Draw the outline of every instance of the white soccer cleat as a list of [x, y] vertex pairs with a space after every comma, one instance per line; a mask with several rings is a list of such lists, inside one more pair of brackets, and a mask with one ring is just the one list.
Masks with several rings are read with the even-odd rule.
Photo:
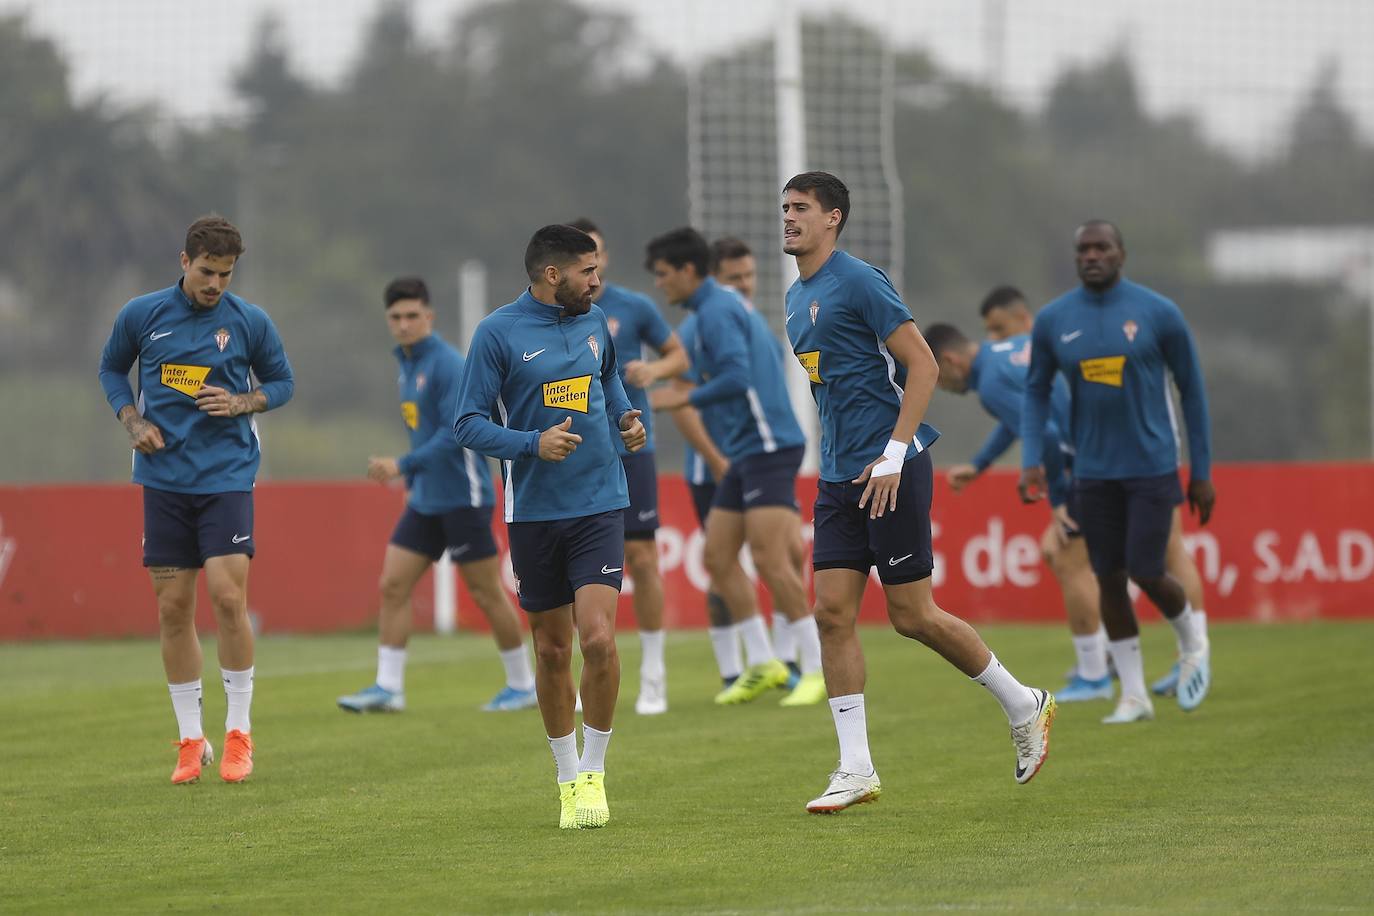
[[851, 773], [836, 769], [830, 776], [829, 785], [823, 794], [807, 803], [806, 809], [809, 813], [824, 814], [837, 813], [851, 806], [876, 801], [881, 794], [881, 785], [875, 771], [867, 775]]
[[1031, 688], [1038, 696], [1037, 710], [1031, 718], [1024, 723], [1011, 727], [1011, 734], [1016, 752], [1016, 766], [1013, 776], [1018, 784], [1028, 783], [1038, 772], [1048, 755], [1050, 732], [1057, 709], [1056, 698], [1045, 690]]
[[1176, 690], [1177, 701], [1182, 710], [1191, 711], [1197, 708], [1206, 696], [1210, 687], [1210, 642], [1204, 638], [1202, 649], [1196, 652], [1181, 654], [1178, 665], [1178, 678]]
[[656, 715], [665, 713], [669, 710], [666, 692], [666, 676], [655, 678], [641, 676], [641, 682], [640, 691], [635, 704], [636, 713], [642, 715]]
[[1154, 716], [1153, 704], [1147, 699], [1131, 696], [1123, 696], [1112, 714], [1102, 719], [1102, 724], [1128, 724], [1152, 720]]

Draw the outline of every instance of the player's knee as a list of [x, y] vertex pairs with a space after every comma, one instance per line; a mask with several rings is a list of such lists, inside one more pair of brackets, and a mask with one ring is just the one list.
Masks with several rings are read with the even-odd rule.
[[904, 600], [894, 600], [889, 596], [888, 605], [889, 619], [894, 629], [898, 634], [925, 644], [930, 644], [936, 622], [938, 609], [932, 602], [920, 599]]
[[208, 587], [209, 597], [217, 618], [234, 618], [246, 610], [246, 597], [244, 589], [236, 583], [217, 583]]
[[716, 579], [722, 579], [728, 576], [734, 566], [738, 561], [738, 551], [733, 552], [721, 546], [708, 543], [703, 551], [703, 561], [710, 576]]
[[625, 561], [630, 575], [637, 581], [642, 581], [646, 578], [658, 575], [658, 561], [656, 546], [653, 541], [626, 542]]
[[580, 647], [584, 660], [588, 666], [600, 668], [611, 665], [617, 657], [617, 651], [613, 636], [609, 631], [603, 632], [580, 632]]
[[194, 601], [192, 596], [171, 596], [163, 595], [158, 598], [158, 609], [160, 625], [163, 633], [177, 632], [194, 625]]
[[535, 639], [535, 653], [536, 662], [541, 668], [551, 671], [563, 671], [571, 668], [572, 650], [571, 644], [563, 642], [545, 639]]
[[384, 602], [391, 603], [406, 601], [409, 597], [409, 584], [400, 577], [387, 573], [383, 573], [378, 584], [380, 595]]
[[783, 546], [771, 543], [764, 545], [751, 546], [751, 551], [758, 574], [767, 582], [795, 575], [795, 567], [792, 561], [790, 550]]

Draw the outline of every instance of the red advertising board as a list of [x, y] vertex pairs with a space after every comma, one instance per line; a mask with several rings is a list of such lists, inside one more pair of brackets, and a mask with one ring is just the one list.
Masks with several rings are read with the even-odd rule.
[[[1215, 473], [1219, 499], [1215, 518], [1205, 530], [1185, 520], [1186, 539], [1205, 581], [1207, 611], [1215, 619], [1291, 619], [1374, 616], [1374, 465], [1370, 464], [1220, 466]], [[140, 559], [141, 495], [131, 485], [0, 487], [0, 640], [156, 634], [158, 619]], [[249, 586], [251, 608], [267, 632], [320, 632], [368, 627], [374, 621], [381, 552], [402, 505], [399, 491], [352, 482], [264, 484], [256, 492], [256, 556]], [[937, 479], [932, 520], [936, 561], [934, 582], [940, 605], [973, 621], [1060, 621], [1063, 615], [1057, 589], [1039, 557], [1038, 541], [1049, 516], [1043, 505], [1021, 506], [1015, 495], [1013, 473], [995, 470], [958, 495]], [[665, 582], [665, 619], [670, 627], [704, 627], [702, 539], [682, 480], [666, 476], [661, 482], [660, 556]], [[427, 580], [416, 592], [417, 626], [432, 624], [432, 588]], [[815, 483], [808, 478], [797, 483], [808, 542]], [[875, 581], [866, 596], [863, 614], [867, 620], [884, 620], [882, 594]], [[459, 626], [480, 627], [482, 618], [460, 591]], [[629, 582], [620, 607], [620, 625], [633, 626]], [[197, 622], [208, 630], [214, 623], [202, 593]], [[498, 542], [504, 543], [504, 526], [497, 523]]]

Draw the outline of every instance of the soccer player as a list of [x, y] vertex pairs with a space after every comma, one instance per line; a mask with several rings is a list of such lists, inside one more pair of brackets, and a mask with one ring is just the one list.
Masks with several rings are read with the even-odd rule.
[[932, 467], [928, 449], [939, 434], [922, 420], [937, 380], [938, 368], [909, 311], [883, 272], [835, 248], [850, 209], [848, 188], [834, 174], [812, 171], [793, 176], [782, 192], [784, 251], [796, 257], [800, 276], [786, 294], [786, 325], [794, 353], [807, 372], [820, 415], [822, 462], [814, 515], [813, 563], [826, 683], [840, 748], [840, 760], [825, 791], [806, 805], [811, 813], [831, 813], [878, 798], [882, 789], [868, 747], [864, 691], [867, 672], [855, 625], [870, 571], [875, 565], [886, 596], [889, 617], [896, 632], [925, 644], [995, 696], [1008, 718], [1016, 753], [1015, 781], [1026, 784], [1044, 764], [1056, 702], [1048, 692], [1023, 685], [1001, 664], [970, 625], [941, 609], [933, 599], [930, 577], [933, 567], [929, 514], [932, 491]]
[[[285, 405], [294, 392], [293, 375], [276, 328], [263, 310], [226, 291], [244, 246], [239, 232], [227, 219], [212, 215], [197, 219], [188, 229], [180, 259], [183, 276], [173, 286], [132, 299], [119, 312], [101, 358], [99, 376], [111, 407], [127, 431], [134, 450], [133, 481], [143, 486], [143, 563], [149, 570], [159, 612], [161, 652], [179, 732], [178, 759], [171, 778], [174, 784], [195, 783], [214, 752], [202, 729], [202, 652], [195, 626], [196, 583], [202, 567], [218, 630], [218, 657], [227, 700], [226, 732], [219, 774], [225, 782], [242, 783], [254, 770], [250, 715], [254, 673], [254, 639], [248, 616], [247, 581], [253, 551], [253, 486], [261, 455], [254, 414]], [[136, 401], [127, 375], [137, 360], [139, 391]]]
[[714, 587], [724, 599], [735, 622], [739, 623], [749, 666], [744, 674], [715, 698], [722, 705], [750, 702], [771, 688], [786, 686], [790, 672], [774, 653], [757, 606], [753, 587], [738, 565], [738, 553], [747, 541], [756, 567], [777, 608], [786, 616], [799, 647], [801, 677], [781, 705], [813, 705], [825, 698], [825, 685], [820, 669], [820, 645], [814, 617], [792, 557], [800, 526], [794, 483], [804, 453], [804, 440], [785, 391], [781, 351], [765, 320], [735, 292], [721, 286], [709, 275], [710, 247], [698, 231], [685, 226], [655, 238], [648, 244], [645, 263], [669, 302], [683, 307], [697, 316], [694, 344], [689, 355], [704, 384], [689, 390], [676, 386], [657, 388], [650, 399], [655, 409], [675, 410], [687, 405], [706, 412], [709, 425], [720, 430], [719, 447], [729, 463], [718, 485], [706, 524], [705, 560]]
[[[519, 298], [479, 322], [464, 370], [455, 427], [459, 445], [504, 460], [506, 520], [519, 601], [529, 618], [536, 654], [536, 685], [540, 710], [556, 764], [560, 799], [560, 829], [606, 826], [609, 815], [604, 783], [605, 759], [619, 687], [620, 665], [614, 639], [614, 621], [624, 562], [624, 510], [629, 504], [626, 480], [614, 440], [618, 438], [632, 454], [645, 445], [646, 433], [620, 382], [613, 338], [603, 312], [592, 303], [599, 284], [596, 243], [589, 235], [568, 225], [549, 225], [534, 232], [524, 255], [530, 286]], [[571, 675], [571, 648], [575, 627], [584, 661], [580, 693], [584, 708], [584, 748], [579, 760], [573, 722], [577, 691]]]
[[[1107, 667], [1106, 646], [1098, 612], [1097, 584], [1069, 505], [1072, 444], [1068, 441], [1069, 399], [1067, 385], [1061, 380], [1055, 380], [1044, 439], [1042, 464], [1047, 468], [1049, 497], [1054, 517], [1042, 540], [1046, 559], [1063, 595], [1077, 663], [1066, 686], [1055, 695], [1059, 703], [1112, 698], [1113, 690]], [[975, 391], [984, 409], [998, 422], [997, 430], [1019, 434], [1030, 348], [1028, 335], [1017, 335], [998, 341], [973, 342], [952, 325], [938, 323], [925, 329], [924, 336], [940, 367], [939, 386], [955, 395]]]
[[[656, 539], [659, 524], [658, 489], [651, 413], [646, 389], [658, 381], [678, 375], [688, 368], [687, 354], [651, 299], [604, 280], [609, 261], [605, 239], [595, 224], [584, 218], [568, 224], [589, 234], [597, 244], [598, 275], [603, 281], [593, 300], [604, 313], [615, 344], [621, 379], [631, 403], [640, 410], [647, 437], [646, 446], [632, 454], [619, 445], [631, 503], [625, 511], [625, 565], [634, 585], [633, 601], [642, 651], [639, 692], [634, 709], [641, 715], [663, 714], [668, 710], [663, 621], [663, 592]], [[645, 344], [657, 351], [661, 358], [647, 361], [639, 358]]]
[[1188, 432], [1192, 471], [1186, 498], [1203, 525], [1209, 522], [1216, 494], [1210, 479], [1210, 435], [1206, 398], [1194, 341], [1175, 303], [1121, 275], [1126, 256], [1120, 230], [1110, 222], [1092, 219], [1075, 232], [1076, 266], [1081, 285], [1047, 305], [1035, 318], [1022, 424], [1024, 452], [1020, 487], [1023, 500], [1042, 495], [1047, 477], [1039, 459], [1054, 373], [1063, 372], [1071, 392], [1075, 490], [1077, 517], [1098, 582], [1101, 614], [1121, 684], [1121, 698], [1105, 724], [1129, 723], [1153, 718], [1153, 708], [1145, 689], [1137, 623], [1127, 588], [1132, 578], [1171, 622], [1181, 647], [1177, 696], [1180, 707], [1190, 711], [1203, 701], [1210, 684], [1210, 643], [1180, 583], [1166, 571], [1165, 556], [1175, 507], [1184, 501], [1179, 484], [1176, 422], [1167, 384], [1170, 372], [1179, 389]]
[[383, 559], [377, 676], [372, 686], [337, 700], [341, 709], [354, 712], [397, 711], [405, 709], [404, 679], [413, 589], [426, 571], [448, 550], [479, 609], [489, 622], [506, 674], [506, 684], [482, 709], [489, 711], [521, 710], [536, 705], [535, 685], [517, 616], [502, 586], [497, 547], [491, 532], [494, 492], [486, 459], [458, 446], [451, 433], [464, 361], [460, 353], [433, 330], [434, 316], [426, 283], [418, 277], [402, 277], [389, 282], [383, 294], [387, 326], [397, 345], [402, 419], [410, 435], [411, 451], [400, 457], [371, 457], [367, 476], [383, 485], [403, 476], [408, 493], [407, 506], [393, 532]]

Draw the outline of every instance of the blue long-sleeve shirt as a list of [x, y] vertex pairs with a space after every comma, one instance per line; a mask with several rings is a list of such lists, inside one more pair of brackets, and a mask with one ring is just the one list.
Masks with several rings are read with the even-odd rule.
[[1080, 287], [1051, 302], [1037, 315], [1032, 332], [1032, 348], [1022, 420], [1023, 464], [1028, 468], [1039, 462], [1054, 373], [1063, 373], [1071, 394], [1071, 439], [1075, 448], [1074, 476], [1083, 479], [1121, 479], [1156, 476], [1176, 472], [1179, 460], [1177, 421], [1168, 385], [1169, 373], [1178, 387], [1188, 434], [1192, 480], [1210, 480], [1210, 428], [1203, 379], [1194, 343], [1180, 310], [1171, 300], [1124, 278], [1100, 294]]
[[[653, 417], [646, 390], [628, 383], [625, 378], [625, 364], [639, 358], [644, 343], [659, 351], [673, 333], [652, 300], [643, 295], [613, 284], [606, 284], [603, 292], [596, 303], [606, 315], [607, 323], [614, 341], [621, 381], [632, 405], [640, 410], [647, 437], [641, 453], [650, 453], [654, 450]], [[622, 456], [629, 453], [617, 436], [617, 447]]]
[[[603, 312], [594, 305], [587, 314], [569, 317], [562, 308], [537, 301], [527, 289], [517, 300], [496, 310], [478, 324], [464, 369], [453, 430], [459, 445], [504, 460], [506, 522], [520, 522], [582, 517], [629, 506], [626, 480], [614, 440], [619, 440], [618, 422], [632, 407], [619, 378], [613, 340]], [[541, 432], [567, 418], [573, 418], [570, 431], [583, 439], [563, 462], [547, 462], [537, 457]]]
[[462, 355], [438, 334], [432, 334], [410, 347], [409, 355], [399, 346], [394, 349], [400, 368], [398, 379], [402, 420], [408, 431], [411, 450], [398, 460], [398, 466], [407, 481], [409, 492], [408, 506], [423, 514], [438, 515], [462, 507], [488, 507], [494, 505], [494, 490], [486, 458], [460, 446], [453, 435], [452, 424], [456, 413], [464, 363]]
[[986, 470], [1018, 440], [1020, 433], [1019, 424], [1014, 430], [1000, 423], [989, 432], [980, 447], [969, 462], [980, 473]]
[[[684, 477], [689, 484], [703, 484], [716, 482], [704, 457], [695, 450], [689, 442], [684, 447]], [[677, 329], [678, 340], [690, 355], [696, 345], [696, 335], [697, 317], [695, 313], [688, 313]], [[717, 442], [723, 433], [719, 429], [712, 431], [713, 416], [704, 411], [700, 413], [703, 425], [713, 442]], [[695, 384], [701, 384], [701, 378], [697, 368], [693, 363], [687, 373], [687, 377]]]
[[[998, 421], [998, 429], [1010, 435], [1010, 441], [1014, 442], [1021, 429], [1024, 398], [1031, 348], [1030, 335], [1016, 335], [1005, 340], [982, 342], [970, 368], [969, 388], [976, 392], [985, 411]], [[1062, 505], [1067, 498], [1069, 482], [1064, 457], [1073, 450], [1067, 438], [1070, 404], [1069, 392], [1062, 379], [1056, 379], [1052, 390], [1049, 416], [1044, 426], [1041, 463], [1046, 469], [1050, 503], [1054, 506]]]
[[[135, 298], [121, 308], [100, 359], [99, 378], [114, 414], [131, 405], [161, 431], [165, 447], [149, 455], [134, 452], [133, 482], [154, 488], [189, 494], [251, 491], [262, 457], [255, 416], [215, 417], [199, 410], [194, 393], [204, 384], [238, 394], [251, 392], [256, 375], [270, 410], [284, 405], [294, 394], [294, 378], [277, 330], [263, 309], [227, 292], [210, 308], [197, 307], [184, 295], [179, 282], [170, 287]], [[127, 377], [135, 362], [139, 363], [137, 397]]]
[[735, 291], [708, 277], [683, 305], [696, 316], [695, 337], [688, 355], [701, 382], [692, 392], [688, 401], [701, 411], [721, 452], [732, 462], [754, 455], [805, 445], [805, 438], [794, 414], [786, 388], [781, 348], [764, 318]]

